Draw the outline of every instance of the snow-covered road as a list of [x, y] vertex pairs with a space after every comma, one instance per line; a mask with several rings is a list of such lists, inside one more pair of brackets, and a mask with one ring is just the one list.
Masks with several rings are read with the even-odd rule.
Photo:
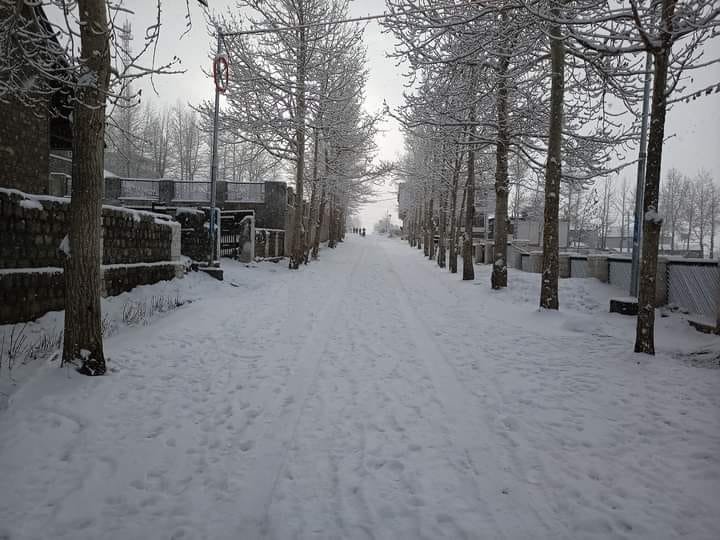
[[421, 253], [396, 240], [351, 237], [335, 251], [323, 250], [321, 261], [294, 273], [267, 262], [254, 269], [228, 263], [225, 284], [188, 276], [182, 287], [200, 290], [202, 298], [144, 327], [126, 330], [106, 341], [113, 372], [106, 378], [87, 378], [55, 368], [45, 368], [13, 396], [8, 410], [0, 412], [0, 538], [21, 539], [400, 539], [669, 538], [716, 539], [720, 533], [720, 370], [694, 367], [672, 355], [679, 350], [719, 349], [717, 338], [692, 333], [680, 319], [659, 319], [659, 356], [641, 361], [631, 353], [633, 320], [606, 313], [608, 287], [593, 280], [564, 280], [561, 313], [537, 312], [537, 276], [512, 272], [509, 291], [490, 292], [486, 268], [479, 267], [476, 283], [464, 283], [422, 259]]

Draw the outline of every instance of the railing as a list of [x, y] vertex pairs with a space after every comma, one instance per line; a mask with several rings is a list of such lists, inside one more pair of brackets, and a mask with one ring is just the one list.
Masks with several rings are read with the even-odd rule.
[[255, 256], [267, 258], [272, 257], [284, 257], [285, 231], [281, 229], [255, 228]]
[[717, 302], [720, 295], [720, 268], [717, 261], [676, 261], [670, 260], [667, 264], [668, 303], [677, 305], [692, 313], [699, 314], [706, 317], [716, 317], [718, 310]]
[[120, 178], [120, 199], [129, 200], [145, 200], [156, 201], [160, 199], [160, 183], [158, 180], [144, 179], [132, 179]]
[[174, 182], [174, 188], [175, 191], [173, 201], [197, 202], [210, 202], [210, 182]]
[[227, 192], [226, 198], [227, 202], [238, 202], [259, 203], [263, 203], [265, 198], [264, 183], [252, 183], [226, 182]]

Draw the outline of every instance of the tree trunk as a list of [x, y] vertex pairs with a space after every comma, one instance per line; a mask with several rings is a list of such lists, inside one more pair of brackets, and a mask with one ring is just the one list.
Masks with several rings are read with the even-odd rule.
[[343, 242], [345, 235], [345, 213], [343, 208], [338, 212], [338, 216], [337, 233], [338, 233], [337, 240], [339, 242]]
[[447, 189], [443, 188], [440, 193], [439, 222], [439, 228], [438, 232], [439, 236], [437, 258], [437, 263], [440, 268], [444, 268], [446, 264], [446, 241], [447, 197]]
[[422, 204], [416, 204], [415, 210], [416, 214], [415, 230], [416, 232], [416, 246], [419, 251], [423, 248], [422, 214]]
[[318, 145], [319, 141], [318, 130], [316, 127], [313, 134], [314, 136], [313, 161], [310, 203], [308, 217], [308, 222], [307, 231], [305, 236], [304, 255], [304, 262], [308, 265], [311, 250], [314, 245], [314, 235], [318, 232], [316, 227], [317, 215], [317, 201], [318, 167]]
[[716, 298], [716, 334], [720, 334], [720, 290], [719, 288], [718, 293], [718, 294]]
[[[474, 270], [472, 252], [474, 205], [475, 162], [475, 152], [473, 144], [475, 129], [474, 124], [469, 127], [468, 139], [467, 180], [466, 184], [465, 205], [465, 225], [462, 254], [463, 260], [463, 280], [474, 280]], [[470, 119], [471, 125], [475, 118], [474, 113], [471, 113]]]
[[654, 327], [656, 280], [659, 237], [662, 223], [657, 212], [658, 206], [662, 151], [667, 104], [666, 85], [671, 47], [672, 18], [675, 10], [676, 0], [662, 0], [662, 21], [659, 27], [665, 29], [662, 33], [663, 48], [654, 54], [654, 74], [650, 129], [648, 140], [648, 157], [644, 193], [644, 211], [642, 256], [640, 263], [640, 279], [635, 347], [634, 351], [654, 355]]
[[670, 247], [671, 251], [674, 251], [675, 247], [676, 225], [676, 222], [673, 218], [671, 225], [671, 245]]
[[428, 256], [430, 260], [434, 260], [435, 256], [435, 243], [434, 238], [435, 234], [434, 217], [434, 196], [430, 198], [429, 204], [429, 208], [427, 221], [428, 237]]
[[495, 189], [496, 199], [494, 229], [493, 265], [491, 277], [491, 288], [496, 289], [507, 288], [507, 215], [509, 188], [508, 183], [508, 148], [509, 144], [508, 107], [508, 91], [507, 72], [509, 67], [510, 57], [504, 54], [500, 60], [498, 76], [498, 93], [497, 114], [498, 126], [496, 156]]
[[713, 188], [711, 204], [710, 209], [710, 251], [709, 258], [713, 258], [715, 250], [715, 238], [716, 216], [716, 209], [718, 193], [714, 192], [715, 188]]
[[105, 107], [110, 75], [109, 33], [105, 0], [80, 0], [78, 4], [80, 20], [82, 73], [97, 75], [95, 85], [80, 86], [77, 91], [73, 114], [73, 176], [69, 220], [69, 252], [64, 269], [65, 293], [65, 309], [63, 363], [82, 359], [81, 373], [89, 375], [102, 375], [106, 372], [101, 327], [101, 310], [102, 264], [101, 241], [104, 156]]
[[[554, 24], [550, 29], [551, 67], [551, 97], [550, 128], [548, 140], [548, 153], [545, 176], [545, 199], [543, 233], [543, 251], [540, 308], [559, 310], [558, 290], [559, 286], [559, 229], [558, 224], [561, 175], [564, 84], [565, 48], [559, 24]], [[559, 19], [559, 9], [553, 9], [553, 15]]]
[[[299, 44], [296, 69], [296, 82], [297, 86], [296, 95], [296, 134], [295, 139], [297, 160], [296, 165], [295, 206], [295, 213], [293, 217], [291, 251], [289, 265], [290, 269], [298, 269], [303, 259], [304, 252], [303, 245], [303, 192], [305, 157], [305, 137], [306, 103], [305, 88], [307, 41], [307, 32], [306, 28], [300, 28], [298, 32]], [[304, 19], [303, 2], [298, 2], [298, 25], [304, 25]]]
[[332, 192], [329, 194], [329, 198], [328, 227], [328, 248], [335, 248], [336, 242], [335, 229], [336, 225], [335, 210], [335, 196]]
[[326, 210], [326, 200], [327, 200], [325, 187], [324, 184], [321, 193], [320, 202], [318, 216], [315, 233], [313, 241], [312, 258], [317, 260], [319, 252], [320, 239], [322, 228], [324, 222]]
[[449, 237], [449, 242], [450, 246], [449, 253], [449, 269], [451, 273], [457, 273], [457, 196], [459, 180], [461, 154], [459, 151], [455, 161], [453, 172], [451, 188], [451, 212], [450, 221], [451, 227]]

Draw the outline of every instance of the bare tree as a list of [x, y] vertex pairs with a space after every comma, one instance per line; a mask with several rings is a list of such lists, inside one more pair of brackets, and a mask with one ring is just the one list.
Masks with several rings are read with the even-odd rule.
[[237, 5], [246, 11], [251, 26], [260, 32], [252, 34], [242, 34], [243, 21], [234, 14], [214, 19], [215, 25], [226, 30], [226, 44], [234, 65], [229, 87], [228, 110], [223, 116], [223, 125], [234, 132], [239, 139], [261, 146], [270, 155], [293, 164], [295, 176], [295, 205], [291, 228], [291, 250], [289, 266], [296, 270], [305, 258], [304, 204], [306, 164], [306, 135], [313, 105], [318, 97], [318, 89], [328, 66], [328, 59], [355, 46], [361, 38], [361, 30], [355, 25], [320, 24], [345, 18], [348, 10], [348, 0], [279, 0], [275, 2], [260, 0], [241, 0]]
[[154, 73], [174, 73], [174, 60], [160, 66], [153, 61], [150, 65], [141, 65], [141, 58], [154, 49], [160, 30], [160, 1], [157, 6], [157, 19], [146, 28], [144, 44], [136, 54], [124, 50], [119, 35], [121, 29], [116, 22], [118, 13], [131, 14], [128, 9], [107, 0], [81, 0], [59, 3], [52, 0], [3, 0], [0, 4], [0, 42], [11, 62], [3, 63], [0, 75], [0, 99], [14, 99], [27, 106], [47, 110], [49, 98], [61, 88], [67, 89], [67, 97], [72, 106], [73, 144], [73, 176], [65, 276], [65, 321], [63, 361], [82, 361], [81, 372], [90, 375], [102, 375], [106, 371], [101, 330], [100, 294], [102, 280], [100, 248], [106, 108], [107, 102], [129, 106], [136, 104], [136, 96], [123, 91], [134, 79]]

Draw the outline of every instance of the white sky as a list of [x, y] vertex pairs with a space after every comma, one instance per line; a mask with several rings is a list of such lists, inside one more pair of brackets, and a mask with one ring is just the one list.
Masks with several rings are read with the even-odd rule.
[[[193, 103], [213, 97], [213, 82], [204, 76], [202, 69], [209, 66], [208, 54], [215, 46], [207, 30], [203, 14], [198, 6], [192, 5], [193, 27], [182, 39], [177, 40], [185, 25], [185, 1], [165, 0], [163, 4], [163, 24], [161, 41], [159, 47], [161, 58], [180, 57], [186, 73], [179, 75], [156, 78], [155, 84], [160, 96], [146, 94], [155, 102], [174, 103], [179, 100]], [[675, 135], [666, 142], [663, 158], [663, 171], [675, 167], [692, 176], [701, 168], [709, 170], [717, 181], [720, 177], [720, 94], [713, 94], [688, 103], [677, 104], [667, 117], [666, 135]], [[380, 110], [384, 99], [392, 107], [401, 103], [403, 87], [402, 67], [395, 66], [396, 60], [386, 57], [386, 51], [392, 50], [394, 39], [392, 35], [381, 33], [378, 22], [369, 22], [365, 32], [369, 73], [366, 104], [367, 111]], [[366, 205], [360, 213], [361, 224], [369, 229], [389, 211], [397, 221], [394, 187], [386, 186], [378, 194], [378, 202]], [[390, 119], [384, 124], [385, 132], [378, 136], [379, 159], [395, 160], [402, 150], [402, 138], [396, 123]], [[147, 21], [154, 17], [154, 3], [146, 0], [126, 0], [125, 4], [136, 12], [133, 31], [137, 38], [141, 36], [144, 28], [140, 28], [140, 21]], [[351, 5], [351, 16], [383, 13], [385, 7], [384, 0], [354, 0]], [[720, 80], [720, 66], [716, 65], [696, 75], [693, 87], [701, 87]], [[209, 0], [212, 10], [224, 10], [235, 5], [233, 0]], [[634, 181], [635, 174], [632, 168], [623, 174]], [[716, 57], [720, 49], [717, 39], [713, 46]]]

